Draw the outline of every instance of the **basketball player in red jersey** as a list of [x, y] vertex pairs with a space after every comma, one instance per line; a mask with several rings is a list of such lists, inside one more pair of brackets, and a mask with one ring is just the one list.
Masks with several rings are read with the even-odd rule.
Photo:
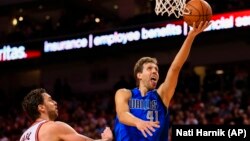
[[[46, 91], [45, 89], [40, 88], [38, 89], [32, 90], [24, 99], [22, 105], [24, 110], [30, 117], [34, 122], [23, 134], [20, 139], [20, 141], [94, 141], [94, 139], [92, 139], [86, 136], [84, 136], [76, 132], [72, 127], [67, 124], [63, 122], [58, 121], [54, 121], [58, 116], [57, 104]], [[97, 141], [112, 141], [113, 139], [113, 135], [111, 130], [108, 126], [103, 132], [101, 135], [102, 139], [96, 140]]]

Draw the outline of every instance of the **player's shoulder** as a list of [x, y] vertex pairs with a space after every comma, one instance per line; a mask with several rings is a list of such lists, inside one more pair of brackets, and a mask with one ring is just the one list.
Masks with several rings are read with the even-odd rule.
[[63, 126], [67, 126], [67, 124], [63, 122], [59, 121], [47, 121], [43, 126], [49, 129], [49, 130], [53, 129], [51, 130], [56, 130], [62, 128]]
[[119, 89], [115, 92], [118, 93], [127, 93], [127, 94], [131, 93], [131, 90], [130, 89], [122, 88], [120, 89]]
[[54, 126], [58, 127], [62, 127], [69, 126], [67, 123], [60, 121], [54, 121]]
[[45, 132], [55, 133], [56, 131], [59, 127], [58, 128], [54, 121], [46, 121], [45, 123], [44, 121], [44, 125], [43, 123], [41, 127], [40, 126], [40, 131], [38, 131], [42, 133]]
[[[48, 138], [53, 138], [61, 136], [67, 133], [75, 133], [74, 129], [71, 126], [64, 122], [58, 121], [49, 121], [47, 122], [42, 126], [41, 127], [40, 131], [39, 131], [41, 135], [46, 135], [50, 137]], [[49, 132], [49, 136], [48, 134]]]
[[63, 132], [69, 129], [71, 130], [71, 126], [64, 122], [58, 121], [48, 121], [50, 122], [46, 123], [46, 127], [45, 128], [50, 131], [53, 132], [60, 133], [58, 132]]
[[126, 96], [131, 96], [131, 90], [130, 89], [122, 88], [120, 90], [119, 88], [116, 92], [116, 95], [120, 95], [119, 96], [121, 95]]

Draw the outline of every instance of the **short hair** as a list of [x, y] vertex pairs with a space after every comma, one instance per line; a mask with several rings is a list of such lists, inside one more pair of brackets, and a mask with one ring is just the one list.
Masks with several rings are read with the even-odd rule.
[[38, 110], [38, 105], [42, 104], [44, 103], [44, 99], [42, 94], [45, 93], [47, 93], [45, 89], [41, 88], [37, 88], [32, 90], [25, 96], [23, 100], [22, 105], [23, 110], [27, 113], [30, 118], [35, 121], [36, 119], [40, 117], [40, 112]]
[[156, 58], [148, 57], [143, 57], [139, 59], [136, 63], [134, 67], [134, 77], [136, 80], [136, 84], [138, 87], [139, 83], [137, 77], [137, 73], [142, 72], [143, 68], [143, 65], [147, 63], [151, 63], [158, 64], [157, 61], [157, 59]]

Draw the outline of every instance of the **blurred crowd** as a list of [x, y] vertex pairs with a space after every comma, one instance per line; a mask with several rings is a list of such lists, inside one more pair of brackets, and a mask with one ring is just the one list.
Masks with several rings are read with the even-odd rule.
[[[171, 125], [175, 124], [190, 125], [204, 125], [208, 124], [229, 125], [250, 125], [250, 97], [249, 93], [250, 83], [250, 79], [249, 72], [250, 68], [249, 63], [242, 65], [224, 65], [223, 73], [218, 73], [217, 67], [207, 67], [205, 76], [201, 82], [201, 77], [194, 71], [192, 67], [185, 67], [180, 75], [178, 86], [175, 94], [172, 100], [170, 108]], [[115, 90], [123, 87], [132, 88], [128, 81], [123, 76], [121, 79], [110, 91], [87, 94], [73, 94], [69, 88], [69, 86], [55, 87], [55, 91], [51, 94], [59, 104], [59, 117], [57, 119], [68, 123], [81, 134], [94, 138], [100, 138], [100, 133], [104, 127], [109, 126], [113, 128], [115, 115], [114, 96]], [[16, 94], [11, 98], [11, 94], [6, 94], [0, 93], [5, 96], [0, 100], [0, 141], [17, 141], [22, 133], [31, 123], [22, 111], [20, 104], [20, 101], [23, 96], [19, 95], [24, 95], [32, 88], [26, 88]], [[68, 97], [64, 97], [67, 93]]]

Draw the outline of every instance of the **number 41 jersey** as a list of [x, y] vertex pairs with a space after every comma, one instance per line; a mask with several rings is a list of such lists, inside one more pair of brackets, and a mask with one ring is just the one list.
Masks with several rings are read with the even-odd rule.
[[143, 120], [148, 121], [159, 121], [160, 125], [160, 128], [155, 128], [156, 132], [153, 132], [153, 136], [151, 136], [147, 134], [147, 138], [146, 139], [143, 135], [136, 127], [132, 126], [128, 126], [124, 124], [119, 121], [118, 117], [116, 117], [115, 124], [115, 137], [116, 141], [168, 141], [169, 116], [168, 110], [167, 109], [163, 103], [159, 95], [156, 90], [154, 90], [147, 92], [146, 96], [142, 97], [140, 92], [138, 88], [135, 88], [131, 90], [132, 96], [128, 104], [129, 104], [130, 112], [135, 116]]

